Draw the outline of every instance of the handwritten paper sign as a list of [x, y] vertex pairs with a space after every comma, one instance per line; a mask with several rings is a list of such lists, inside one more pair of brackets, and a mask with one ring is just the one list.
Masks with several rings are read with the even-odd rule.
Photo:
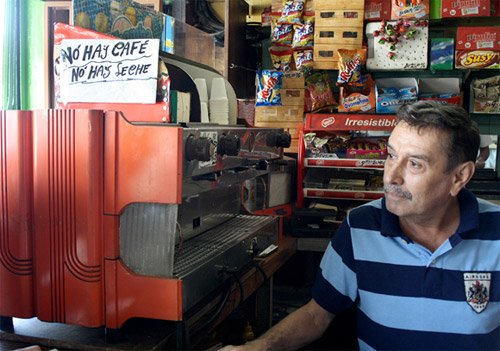
[[156, 103], [156, 95], [158, 67], [159, 39], [135, 39], [131, 40], [111, 39], [64, 39], [61, 44], [60, 97], [61, 103], [74, 102], [140, 103]]

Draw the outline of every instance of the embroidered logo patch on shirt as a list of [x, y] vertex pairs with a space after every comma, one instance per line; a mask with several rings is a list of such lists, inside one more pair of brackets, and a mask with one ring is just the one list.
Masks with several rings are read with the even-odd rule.
[[491, 273], [464, 273], [464, 280], [466, 299], [467, 302], [472, 308], [475, 312], [480, 313], [485, 309], [488, 303], [489, 299], [490, 291]]

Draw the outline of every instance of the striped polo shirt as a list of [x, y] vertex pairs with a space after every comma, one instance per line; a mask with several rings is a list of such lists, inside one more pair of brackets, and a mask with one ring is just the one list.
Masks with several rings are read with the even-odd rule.
[[500, 350], [500, 206], [476, 198], [468, 189], [463, 189], [458, 195], [461, 217], [458, 231], [433, 252], [413, 242], [402, 233], [397, 217], [386, 209], [384, 198], [363, 205], [351, 211], [330, 242], [322, 259], [312, 296], [319, 305], [336, 315], [357, 303], [357, 333], [360, 349], [393, 350], [466, 350]]

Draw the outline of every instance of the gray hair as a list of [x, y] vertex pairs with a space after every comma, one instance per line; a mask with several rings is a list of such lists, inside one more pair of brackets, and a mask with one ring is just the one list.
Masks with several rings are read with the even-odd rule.
[[419, 130], [424, 129], [433, 129], [445, 132], [449, 137], [443, 139], [443, 146], [448, 160], [445, 168], [445, 172], [449, 173], [458, 165], [470, 161], [475, 162], [476, 160], [480, 142], [479, 129], [476, 122], [472, 120], [466, 110], [453, 104], [445, 104], [430, 100], [424, 100], [400, 107], [397, 113], [396, 123], [403, 121]]

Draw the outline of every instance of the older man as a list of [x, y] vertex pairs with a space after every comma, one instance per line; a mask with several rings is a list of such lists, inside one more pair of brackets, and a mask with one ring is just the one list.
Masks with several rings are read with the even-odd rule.
[[357, 333], [360, 349], [477, 350], [500, 350], [500, 207], [475, 197], [465, 186], [473, 175], [479, 142], [479, 130], [464, 110], [454, 105], [443, 105], [430, 101], [422, 101], [399, 108], [397, 124], [388, 141], [388, 153], [384, 173], [385, 197], [352, 210], [332, 239], [323, 257], [310, 302], [283, 320], [258, 339], [239, 347], [228, 346], [223, 350], [290, 350], [305, 346], [322, 335], [336, 315], [355, 305], [357, 306]]

